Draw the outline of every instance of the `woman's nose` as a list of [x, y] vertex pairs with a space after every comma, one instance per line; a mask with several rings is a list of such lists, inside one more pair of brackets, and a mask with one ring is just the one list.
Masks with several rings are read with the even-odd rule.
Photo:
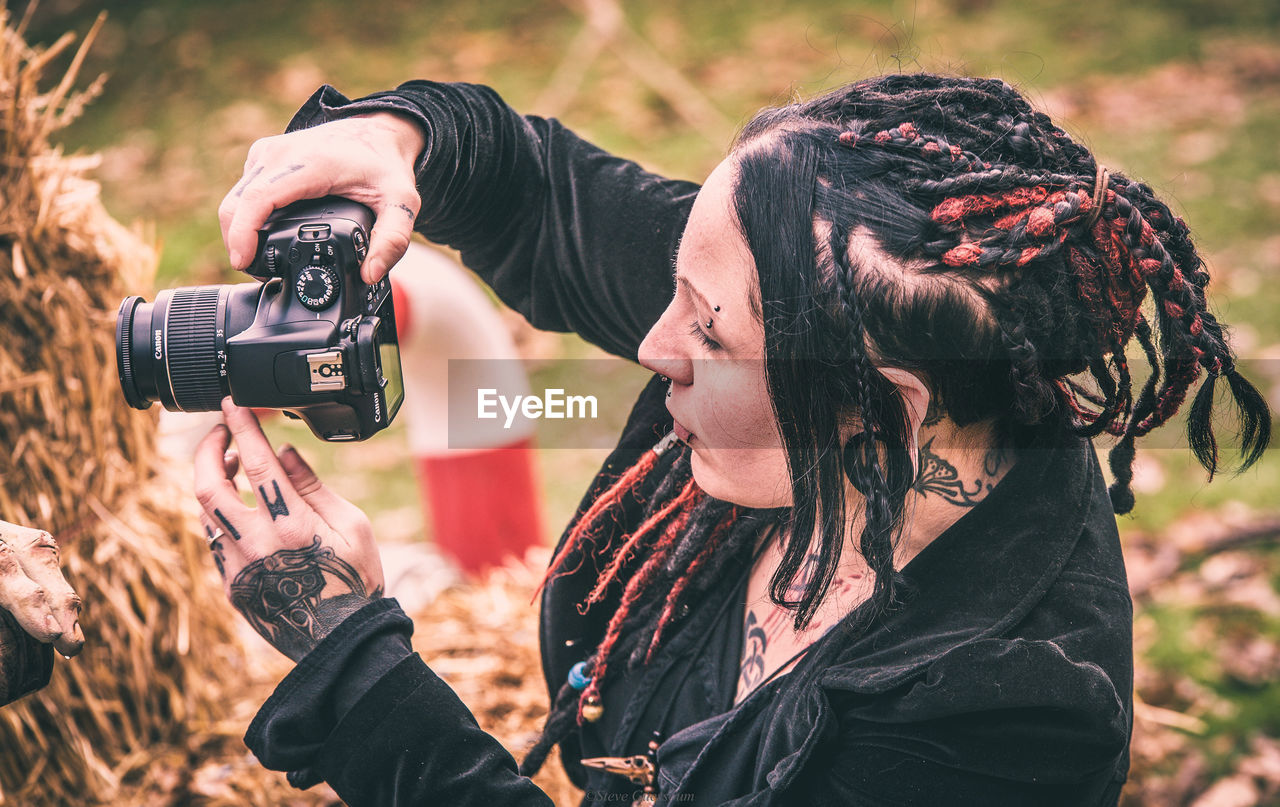
[[666, 314], [652, 327], [639, 347], [637, 360], [643, 366], [660, 375], [668, 377], [676, 384], [688, 385], [693, 383], [692, 362], [686, 352], [686, 346], [681, 344], [678, 329], [670, 327], [668, 323], [673, 319]]

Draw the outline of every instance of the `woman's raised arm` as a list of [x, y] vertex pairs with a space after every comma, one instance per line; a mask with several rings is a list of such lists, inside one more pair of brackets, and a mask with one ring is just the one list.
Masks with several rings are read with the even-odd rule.
[[241, 180], [225, 198], [219, 213], [233, 266], [246, 267], [256, 246], [256, 231], [272, 210], [297, 199], [330, 194], [346, 196], [372, 207], [377, 218], [364, 273], [367, 280], [380, 278], [406, 249], [411, 229], [460, 251], [463, 260], [507, 303], [540, 329], [573, 331], [614, 354], [634, 359], [637, 347], [672, 295], [672, 257], [698, 185], [665, 179], [590, 145], [553, 120], [518, 115], [491, 89], [476, 85], [416, 81], [352, 102], [328, 85], [318, 90], [296, 114], [287, 134], [255, 142]]

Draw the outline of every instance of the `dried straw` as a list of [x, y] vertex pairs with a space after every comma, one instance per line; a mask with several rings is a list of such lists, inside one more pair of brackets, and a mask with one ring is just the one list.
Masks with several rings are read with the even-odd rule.
[[[246, 665], [231, 613], [209, 575], [205, 549], [178, 506], [183, 501], [155, 464], [156, 414], [125, 407], [114, 367], [114, 320], [122, 296], [149, 286], [156, 264], [155, 249], [104, 212], [96, 183], [85, 177], [96, 158], [64, 155], [49, 137], [77, 115], [101, 87], [101, 79], [73, 93], [77, 72], [102, 19], [92, 28], [54, 88], [41, 92], [45, 69], [67, 54], [75, 38], [68, 34], [46, 49], [31, 49], [23, 40], [24, 21], [12, 27], [6, 10], [0, 14], [0, 321], [0, 519], [49, 528], [61, 543], [65, 573], [86, 602], [81, 622], [88, 642], [81, 656], [57, 667], [50, 687], [0, 712], [0, 800], [22, 804], [189, 803], [197, 788], [190, 771], [211, 755], [246, 757], [237, 730], [223, 729], [227, 690], [243, 697], [238, 677]], [[201, 804], [278, 802], [287, 789], [277, 776], [254, 770], [226, 797], [202, 798]], [[165, 756], [181, 759], [178, 777], [156, 781]]]

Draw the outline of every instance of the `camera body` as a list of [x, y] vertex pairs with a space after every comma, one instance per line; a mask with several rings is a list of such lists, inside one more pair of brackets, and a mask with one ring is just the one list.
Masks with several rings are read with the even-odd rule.
[[152, 305], [135, 296], [124, 299], [117, 320], [117, 356], [122, 387], [128, 404], [144, 410], [157, 400], [172, 411], [213, 411], [227, 394], [240, 406], [278, 409], [303, 420], [321, 440], [363, 440], [390, 424], [404, 397], [391, 286], [387, 278], [368, 286], [358, 274], [366, 253], [374, 214], [365, 206], [336, 196], [294, 203], [273, 213], [259, 233], [259, 247], [249, 271], [263, 282], [178, 288], [161, 292]]

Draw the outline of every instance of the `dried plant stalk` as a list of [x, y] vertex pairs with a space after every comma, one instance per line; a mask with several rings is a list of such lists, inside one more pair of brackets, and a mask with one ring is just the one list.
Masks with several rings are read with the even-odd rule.
[[0, 18], [0, 314], [5, 339], [0, 340], [0, 518], [50, 529], [61, 542], [65, 572], [84, 600], [85, 651], [72, 662], [58, 664], [49, 688], [0, 711], [0, 800], [21, 804], [178, 803], [235, 804], [285, 803], [294, 797], [280, 777], [243, 761], [235, 787], [214, 788], [202, 798], [190, 771], [211, 760], [242, 760], [246, 754], [238, 732], [225, 729], [228, 693], [244, 698], [245, 657], [230, 610], [210, 576], [205, 548], [180, 508], [171, 475], [160, 472], [155, 449], [156, 414], [125, 407], [114, 366], [114, 321], [121, 297], [150, 285], [157, 261], [154, 248], [107, 215], [87, 171], [97, 163], [93, 157], [65, 155], [49, 141], [99, 90], [100, 81], [75, 93], [76, 74], [102, 18], [74, 53], [62, 79], [46, 82], [43, 73], [75, 43], [69, 34], [45, 50], [29, 48], [5, 11]]

